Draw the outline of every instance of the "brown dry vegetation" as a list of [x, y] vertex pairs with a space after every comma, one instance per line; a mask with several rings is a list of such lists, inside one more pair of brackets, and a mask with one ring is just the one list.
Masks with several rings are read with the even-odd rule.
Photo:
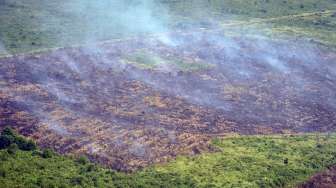
[[336, 186], [336, 166], [332, 166], [325, 171], [320, 173], [318, 173], [310, 178], [308, 181], [298, 187], [301, 188], [335, 188]]

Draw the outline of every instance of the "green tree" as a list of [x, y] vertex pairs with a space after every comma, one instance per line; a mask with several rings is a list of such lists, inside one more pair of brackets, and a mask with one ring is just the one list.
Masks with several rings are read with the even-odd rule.
[[1, 135], [0, 138], [0, 149], [5, 149], [11, 145], [14, 141], [14, 138], [12, 136], [6, 135]]

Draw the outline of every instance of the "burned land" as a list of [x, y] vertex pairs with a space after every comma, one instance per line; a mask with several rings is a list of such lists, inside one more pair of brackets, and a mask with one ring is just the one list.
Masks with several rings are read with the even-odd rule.
[[331, 166], [326, 170], [322, 172], [318, 173], [311, 177], [308, 181], [298, 187], [302, 188], [331, 188], [335, 187], [336, 181], [336, 168], [335, 166]]
[[104, 43], [82, 47], [64, 48], [48, 52], [0, 58], [0, 107], [0, 126], [13, 125], [21, 133], [34, 139], [43, 147], [50, 147], [61, 153], [81, 155], [85, 154], [92, 160], [117, 170], [132, 171], [152, 164], [165, 162], [179, 155], [194, 155], [206, 151], [217, 151], [210, 144], [211, 138], [232, 134], [254, 135], [259, 134], [280, 134], [336, 131], [336, 52], [304, 40], [287, 41], [253, 38], [230, 37], [217, 32], [204, 32], [165, 34], [151, 38], [138, 38], [122, 41]]

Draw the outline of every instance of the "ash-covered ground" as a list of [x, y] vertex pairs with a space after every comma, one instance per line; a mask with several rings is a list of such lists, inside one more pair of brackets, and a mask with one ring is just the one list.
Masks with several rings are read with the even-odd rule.
[[266, 38], [230, 37], [217, 32], [203, 32], [164, 34], [149, 38], [139, 38], [75, 48], [66, 48], [43, 53], [10, 57], [0, 59], [0, 127], [11, 125], [24, 134], [33, 138], [42, 146], [51, 147], [61, 153], [85, 154], [95, 161], [118, 170], [131, 171], [156, 163], [164, 162], [179, 155], [190, 155], [216, 150], [210, 146], [210, 140], [215, 137], [233, 133], [244, 134], [262, 134], [316, 132], [334, 131], [336, 127], [336, 53], [326, 48], [301, 40], [270, 40]]

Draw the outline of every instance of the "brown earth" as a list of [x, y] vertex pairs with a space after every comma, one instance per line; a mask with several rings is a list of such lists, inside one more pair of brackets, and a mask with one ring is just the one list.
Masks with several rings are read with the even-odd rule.
[[331, 167], [325, 171], [317, 174], [311, 177], [308, 181], [298, 187], [301, 188], [336, 188], [336, 166], [333, 166]]
[[[144, 167], [154, 163], [160, 163], [171, 159], [178, 155], [192, 155], [207, 151], [215, 151], [209, 144], [212, 137], [235, 133], [252, 134], [294, 133], [320, 131], [334, 131], [336, 126], [336, 56], [334, 52], [309, 44], [295, 45], [287, 41], [269, 41], [265, 39], [255, 39], [229, 38], [215, 33], [211, 34], [195, 33], [194, 34], [171, 36], [173, 40], [169, 45], [154, 39], [140, 39], [114, 43], [108, 43], [97, 46], [61, 49], [46, 53], [9, 57], [0, 60], [0, 127], [11, 125], [24, 135], [32, 137], [43, 147], [51, 147], [61, 153], [85, 154], [93, 160], [118, 170], [130, 171]], [[209, 63], [214, 66], [195, 70], [182, 69], [176, 66], [167, 65], [157, 70], [140, 68], [132, 64], [122, 63], [125, 58], [139, 51], [170, 60], [181, 59], [188, 65], [198, 63]]]

